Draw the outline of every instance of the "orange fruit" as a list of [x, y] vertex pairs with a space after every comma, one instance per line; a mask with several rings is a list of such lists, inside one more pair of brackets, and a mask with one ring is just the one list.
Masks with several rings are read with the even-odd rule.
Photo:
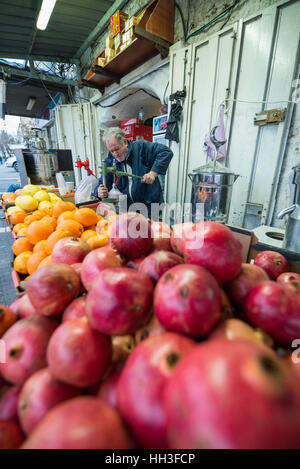
[[49, 256], [43, 259], [40, 263], [38, 267], [39, 270], [40, 268], [50, 264], [52, 263], [51, 256], [50, 254]]
[[64, 220], [74, 220], [75, 211], [66, 211], [62, 213], [61, 214], [57, 219], [58, 224], [59, 223]]
[[70, 211], [70, 207], [67, 202], [60, 201], [56, 203], [55, 204], [53, 207], [53, 216], [57, 217], [58, 218], [60, 214], [66, 211]]
[[31, 223], [28, 227], [27, 232], [27, 237], [32, 244], [37, 244], [39, 241], [47, 239], [54, 230], [52, 225], [48, 222], [41, 220], [37, 221], [35, 221]]
[[28, 251], [32, 251], [33, 247], [33, 246], [26, 237], [20, 237], [22, 238], [17, 238], [13, 243], [12, 248], [14, 255], [17, 256], [23, 252]]
[[58, 223], [57, 228], [57, 230], [63, 230], [70, 231], [72, 236], [76, 237], [80, 237], [84, 230], [83, 226], [81, 224], [74, 220], [63, 220], [62, 222]]
[[47, 240], [42, 240], [38, 242], [33, 248], [33, 253], [40, 252], [45, 252], [45, 245]]
[[85, 227], [85, 230], [91, 230], [96, 231], [96, 225], [91, 226]]
[[96, 235], [91, 237], [86, 240], [87, 244], [90, 246], [91, 250], [102, 247], [107, 245], [109, 238], [109, 236], [107, 235]]
[[102, 219], [100, 220], [99, 220], [96, 226], [96, 232], [99, 234], [103, 233], [106, 229], [106, 232], [109, 224], [108, 220]]
[[46, 216], [42, 218], [41, 221], [47, 222], [51, 224], [52, 225], [54, 230], [56, 229], [57, 223], [57, 219], [53, 216]]
[[85, 241], [91, 237], [95, 236], [97, 234], [94, 230], [88, 229], [90, 230], [85, 230], [82, 234], [80, 238]]
[[59, 230], [54, 231], [48, 238], [45, 245], [45, 250], [48, 255], [50, 255], [51, 254], [55, 244], [56, 244], [56, 242], [65, 237], [70, 237], [72, 236], [71, 232], [66, 230], [61, 229], [57, 229]]
[[23, 226], [19, 231], [18, 229], [17, 236], [27, 236], [27, 233], [28, 227], [26, 224], [24, 228]]
[[22, 228], [27, 228], [27, 225], [24, 223], [20, 223], [16, 224], [13, 228], [13, 232], [16, 234], [18, 234], [18, 231]]
[[96, 225], [98, 221], [98, 217], [95, 211], [90, 208], [84, 207], [77, 210], [76, 211], [74, 217], [75, 220], [80, 223], [85, 227]]
[[2, 337], [5, 332], [17, 321], [17, 315], [8, 307], [2, 304], [0, 304], [0, 337]]
[[14, 192], [15, 196], [16, 197], [23, 195], [23, 190], [22, 189], [18, 189]]
[[16, 272], [23, 274], [28, 274], [27, 265], [29, 259], [32, 255], [33, 254], [32, 251], [25, 251], [15, 257], [14, 264], [14, 268]]
[[70, 202], [66, 202], [66, 204], [67, 204], [69, 208], [68, 210], [71, 211], [77, 210], [77, 209], [76, 205]]
[[13, 212], [10, 217], [10, 222], [14, 225], [21, 223], [23, 223], [27, 215], [26, 212], [18, 211], [14, 212]]
[[38, 269], [39, 265], [43, 259], [44, 260], [47, 256], [46, 252], [40, 251], [39, 252], [33, 253], [29, 259], [28, 258], [27, 267], [28, 272], [30, 275], [32, 274]]

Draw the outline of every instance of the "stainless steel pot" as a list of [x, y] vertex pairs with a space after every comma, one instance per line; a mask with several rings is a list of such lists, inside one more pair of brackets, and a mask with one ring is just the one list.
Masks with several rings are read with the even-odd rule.
[[228, 169], [217, 162], [214, 162], [198, 168], [188, 175], [193, 185], [191, 201], [192, 205], [192, 216], [193, 222], [201, 221], [198, 218], [201, 213], [200, 204], [203, 204], [202, 208], [204, 212], [204, 221], [213, 221], [225, 224], [228, 220], [233, 184], [239, 176], [235, 174]]
[[283, 248], [299, 253], [300, 253], [300, 164], [293, 169], [294, 173], [292, 182], [295, 186], [295, 188], [292, 199], [292, 205], [289, 207], [281, 211], [277, 216], [278, 219], [283, 219], [284, 216], [289, 215], [289, 218], [286, 226], [285, 235], [283, 243]]

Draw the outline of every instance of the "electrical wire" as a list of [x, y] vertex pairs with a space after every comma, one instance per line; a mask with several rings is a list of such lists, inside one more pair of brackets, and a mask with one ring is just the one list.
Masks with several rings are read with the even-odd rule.
[[186, 41], [192, 37], [199, 35], [202, 32], [211, 26], [216, 23], [227, 15], [227, 13], [231, 12], [235, 7], [241, 0], [236, 0], [233, 5], [229, 7], [213, 19], [208, 23], [199, 29], [189, 35], [185, 38]]
[[136, 90], [133, 92], [120, 99], [112, 104], [108, 105], [103, 105], [100, 103], [97, 104], [102, 108], [109, 108], [114, 106], [122, 101], [135, 94], [138, 92], [142, 91], [150, 96], [155, 99], [160, 100], [159, 98], [153, 95], [147, 91], [141, 88], [137, 90]]
[[175, 1], [175, 6], [178, 10], [181, 18], [183, 29], [184, 37], [186, 37], [186, 25], [184, 19], [183, 13], [181, 8], [179, 4], [176, 2]]
[[169, 103], [167, 101], [166, 103], [165, 96], [166, 98], [166, 93], [169, 86], [169, 80], [168, 82], [165, 89], [163, 97], [163, 104], [166, 105]]
[[29, 77], [21, 81], [17, 82], [6, 82], [6, 84], [10, 86], [11, 85], [18, 85], [23, 84], [30, 80], [33, 77]]

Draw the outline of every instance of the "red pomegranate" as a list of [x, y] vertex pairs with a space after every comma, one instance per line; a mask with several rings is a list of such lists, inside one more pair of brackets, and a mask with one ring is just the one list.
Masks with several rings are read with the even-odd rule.
[[81, 396], [59, 404], [49, 411], [42, 421], [38, 424], [22, 446], [23, 449], [133, 449], [133, 444], [118, 413], [99, 398], [88, 396]]
[[132, 269], [126, 268], [116, 268], [112, 269], [106, 269], [98, 275], [90, 291], [87, 296], [86, 306], [87, 316], [90, 323], [93, 328], [105, 334], [114, 335], [124, 335], [133, 333], [147, 322], [151, 313], [153, 289], [152, 283], [148, 277]]
[[15, 421], [11, 420], [4, 420], [0, 422], [0, 449], [18, 449], [21, 445], [24, 439], [24, 436], [19, 425]]
[[138, 271], [148, 276], [154, 285], [155, 285], [163, 274], [170, 269], [175, 266], [179, 264], [184, 264], [184, 261], [182, 257], [172, 252], [166, 251], [158, 251], [153, 253], [146, 257], [140, 265]]
[[4, 379], [14, 384], [22, 384], [36, 371], [46, 366], [46, 351], [49, 339], [59, 323], [53, 319], [47, 318], [40, 316], [34, 316], [28, 318], [22, 319], [16, 322], [4, 335], [1, 339], [4, 341], [6, 353], [6, 359], [5, 363], [0, 363], [0, 371]]
[[19, 316], [18, 310], [20, 299], [22, 298], [17, 298], [14, 302], [9, 305], [9, 309], [17, 316], [18, 319]]
[[245, 301], [250, 291], [253, 287], [261, 282], [269, 280], [267, 273], [261, 268], [255, 265], [243, 263], [241, 267], [240, 273], [232, 280], [224, 285], [224, 288], [232, 303], [236, 307], [239, 312], [244, 312], [244, 307]]
[[245, 312], [248, 319], [253, 325], [261, 329], [273, 338], [276, 342], [290, 346], [293, 340], [300, 338], [300, 295], [289, 288], [274, 281], [265, 281], [253, 287], [246, 299], [245, 308]]
[[161, 324], [168, 330], [190, 335], [197, 338], [202, 337], [209, 333], [221, 317], [221, 302], [222, 304], [220, 289], [214, 277], [205, 269], [199, 266], [191, 265], [178, 265], [169, 270], [162, 276], [157, 285], [154, 294], [154, 311]]
[[264, 449], [299, 448], [300, 442], [300, 382], [271, 349], [246, 341], [221, 339], [208, 341], [197, 347], [179, 363], [165, 389], [164, 400], [167, 417], [168, 439], [171, 448], [190, 449]]
[[179, 224], [175, 225], [171, 234], [171, 246], [174, 252], [178, 254], [183, 256], [184, 254], [184, 244], [186, 235], [194, 225], [194, 223], [192, 222], [186, 222], [188, 223]]
[[4, 394], [0, 398], [0, 420], [17, 420], [18, 416], [18, 401], [21, 390], [21, 386], [15, 386], [10, 386]]
[[255, 257], [254, 264], [262, 268], [266, 271], [268, 275], [271, 280], [276, 280], [278, 276], [285, 272], [289, 271], [289, 264], [286, 258], [281, 254], [277, 252], [273, 251], [262, 251]]
[[115, 221], [112, 226], [110, 239], [113, 247], [115, 247], [119, 253], [123, 255], [128, 259], [132, 259], [141, 257], [147, 254], [153, 246], [153, 235], [151, 227], [151, 221], [147, 219], [142, 215], [134, 212], [129, 212], [119, 216]]
[[52, 336], [49, 343], [47, 353], [47, 359], [50, 370], [54, 377], [63, 382], [78, 387], [85, 387], [90, 386], [98, 382], [104, 375], [111, 363], [112, 355], [112, 351], [111, 338], [91, 328], [86, 317], [81, 317], [62, 323], [56, 330]]
[[0, 337], [2, 337], [5, 332], [18, 320], [17, 315], [8, 307], [4, 305], [0, 304]]
[[108, 405], [116, 410], [118, 410], [117, 394], [118, 386], [119, 381], [122, 373], [122, 369], [118, 369], [111, 372], [107, 378], [101, 383], [97, 395], [100, 398]]
[[164, 388], [181, 359], [195, 347], [196, 343], [191, 339], [175, 333], [166, 333], [161, 335], [148, 338], [137, 346], [125, 364], [118, 384], [118, 409], [131, 430], [134, 436], [144, 448], [158, 449], [168, 449], [166, 429], [166, 418], [162, 399]]
[[85, 304], [86, 302], [86, 296], [81, 296], [72, 301], [67, 307], [64, 312], [62, 318], [62, 322], [85, 316], [86, 316]]
[[81, 275], [81, 280], [87, 291], [91, 290], [94, 281], [98, 274], [105, 269], [110, 268], [122, 267], [124, 265], [124, 261], [118, 253], [109, 246], [105, 246], [91, 251], [85, 258], [82, 264]]
[[284, 273], [283, 273], [277, 277], [276, 281], [290, 288], [296, 292], [296, 293], [300, 293], [300, 275], [296, 273], [290, 272], [286, 272]]
[[27, 380], [23, 386], [18, 405], [18, 412], [20, 423], [25, 434], [29, 435], [39, 422], [40, 422], [50, 409], [62, 402], [76, 397], [80, 394], [81, 390], [63, 383], [55, 379], [48, 368], [45, 368], [35, 373]]
[[184, 246], [185, 259], [187, 264], [195, 264], [206, 268], [211, 272], [219, 283], [229, 282], [239, 274], [242, 262], [242, 255], [241, 244], [234, 236], [233, 232], [227, 226], [214, 222], [203, 222], [194, 225], [186, 235]]
[[135, 332], [135, 341], [136, 345], [140, 343], [142, 341], [149, 337], [162, 334], [168, 331], [166, 331], [166, 330], [161, 324], [155, 315], [153, 314], [152, 318], [150, 320], [144, 327], [140, 329]]
[[151, 251], [151, 252], [162, 251], [172, 251], [171, 242], [171, 237], [172, 231], [170, 227], [166, 223], [162, 222], [152, 222], [151, 225], [153, 233], [153, 247]]
[[72, 300], [78, 296], [80, 285], [80, 279], [78, 275], [71, 266], [64, 264], [49, 264], [39, 269], [31, 275], [29, 279], [26, 283], [26, 291], [30, 301], [35, 309], [42, 315], [47, 316], [54, 316], [63, 312], [66, 307]]
[[91, 250], [88, 244], [83, 240], [79, 238], [75, 237], [66, 237], [57, 241], [52, 251], [51, 256], [52, 263], [59, 263], [71, 265], [77, 263], [81, 263], [85, 257]]
[[39, 312], [34, 308], [27, 294], [23, 294], [20, 299], [19, 297], [17, 308], [17, 311], [20, 318], [24, 318], [34, 316], [38, 316]]

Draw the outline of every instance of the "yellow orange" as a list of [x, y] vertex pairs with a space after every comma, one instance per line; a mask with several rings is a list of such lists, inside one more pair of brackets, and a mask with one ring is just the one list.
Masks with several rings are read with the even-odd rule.
[[83, 226], [79, 223], [74, 220], [63, 220], [62, 222], [58, 223], [57, 228], [57, 230], [61, 230], [59, 229], [70, 231], [72, 236], [79, 237], [81, 236], [84, 230]]
[[96, 232], [93, 230], [89, 230], [91, 229], [87, 230], [86, 230], [82, 233], [81, 238], [82, 240], [87, 241], [87, 239], [96, 235]]
[[28, 227], [26, 224], [24, 228], [23, 226], [22, 228], [18, 230], [17, 236], [27, 236], [27, 233]]
[[96, 225], [98, 221], [98, 217], [95, 211], [90, 208], [84, 207], [75, 211], [75, 215], [74, 216], [75, 220], [81, 224], [85, 227]]
[[33, 253], [35, 253], [39, 251], [45, 252], [45, 245], [47, 241], [48, 240], [42, 240], [38, 242], [33, 248]]
[[28, 227], [27, 232], [27, 237], [32, 244], [37, 244], [39, 241], [47, 239], [54, 230], [53, 226], [49, 223], [45, 221], [41, 220], [37, 221], [35, 221], [31, 223]]
[[10, 220], [13, 225], [15, 225], [19, 223], [23, 223], [25, 218], [27, 217], [26, 212], [20, 211], [16, 211], [12, 213], [10, 217]]
[[72, 211], [77, 210], [77, 209], [76, 205], [71, 202], [66, 202], [66, 204], [67, 204], [69, 208], [68, 210]]
[[42, 201], [41, 203], [40, 201], [38, 208], [47, 214], [51, 216], [53, 212], [53, 206], [51, 202], [47, 201]]
[[23, 228], [27, 228], [27, 225], [24, 223], [20, 223], [16, 224], [13, 228], [13, 232], [16, 234], [18, 234], [19, 230]]
[[32, 256], [28, 259], [27, 266], [28, 273], [31, 275], [32, 274], [38, 269], [39, 265], [47, 256], [48, 255], [44, 252], [40, 251], [37, 252], [32, 254]]
[[109, 236], [107, 235], [96, 235], [91, 237], [86, 240], [87, 244], [90, 246], [91, 250], [105, 246], [108, 244]]
[[38, 269], [45, 266], [50, 264], [52, 263], [51, 256], [50, 254], [49, 256], [48, 256], [41, 261], [38, 267]]
[[33, 246], [26, 237], [22, 237], [17, 239], [13, 242], [12, 248], [14, 255], [17, 256], [23, 252], [28, 251], [32, 251], [33, 247]]
[[46, 216], [42, 218], [41, 221], [47, 222], [51, 224], [52, 225], [54, 230], [56, 229], [57, 224], [57, 220], [56, 218], [52, 216], [53, 217], [49, 216]]
[[33, 253], [31, 252], [33, 251], [25, 251], [16, 256], [16, 257], [14, 261], [14, 268], [16, 272], [20, 273], [25, 275], [28, 274], [27, 264], [29, 259]]
[[57, 201], [53, 207], [53, 215], [58, 218], [60, 214], [66, 211], [70, 211], [70, 207], [67, 202], [59, 201], [58, 203]]
[[75, 212], [76, 211], [66, 211], [62, 213], [61, 213], [57, 219], [58, 224], [59, 223], [64, 220], [74, 220]]

